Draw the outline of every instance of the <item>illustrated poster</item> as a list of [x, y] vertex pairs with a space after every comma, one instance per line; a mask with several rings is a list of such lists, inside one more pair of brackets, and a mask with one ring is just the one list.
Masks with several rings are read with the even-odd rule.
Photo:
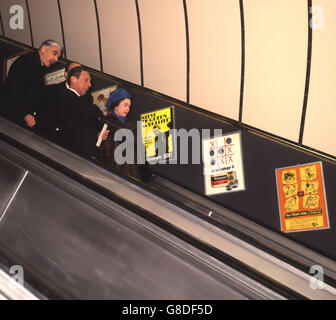
[[18, 58], [27, 53], [24, 51], [15, 55], [4, 59], [3, 74], [3, 83], [4, 83], [7, 76], [10, 68], [14, 61]]
[[63, 82], [66, 80], [64, 75], [65, 69], [65, 68], [59, 70], [45, 74], [44, 78], [44, 82], [45, 86], [49, 85], [56, 84]]
[[205, 191], [206, 195], [213, 195], [223, 193], [227, 193], [245, 190], [245, 186], [241, 146], [241, 136], [240, 132], [235, 132], [218, 137], [203, 140], [203, 156]]
[[302, 165], [276, 169], [276, 176], [278, 197], [281, 225], [281, 230], [285, 232], [291, 232], [313, 230], [329, 228], [329, 223], [322, 166], [322, 162], [316, 162]]
[[99, 107], [99, 108], [105, 115], [107, 114], [106, 107], [105, 107], [109, 97], [110, 93], [117, 89], [117, 85], [116, 85], [102, 89], [97, 90], [91, 93], [91, 94], [93, 98], [93, 104], [94, 104]]
[[174, 136], [174, 126], [174, 109], [172, 106], [166, 108], [143, 114], [141, 114], [142, 132], [142, 140], [145, 146], [146, 160], [150, 163], [155, 161], [156, 162], [167, 159], [172, 159], [175, 157]]

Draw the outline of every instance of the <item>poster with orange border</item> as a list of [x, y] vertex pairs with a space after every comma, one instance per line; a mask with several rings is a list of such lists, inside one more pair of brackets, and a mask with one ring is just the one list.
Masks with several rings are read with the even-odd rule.
[[317, 162], [300, 165], [276, 169], [276, 176], [278, 200], [280, 214], [281, 230], [284, 232], [293, 232], [314, 230], [329, 229], [329, 221], [323, 173], [322, 162]]

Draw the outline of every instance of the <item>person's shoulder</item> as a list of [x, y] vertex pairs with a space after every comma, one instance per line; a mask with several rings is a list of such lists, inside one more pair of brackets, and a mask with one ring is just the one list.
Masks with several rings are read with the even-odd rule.
[[72, 109], [77, 108], [81, 105], [81, 101], [80, 97], [77, 96], [76, 93], [66, 88], [61, 90], [61, 86], [52, 85], [54, 86], [49, 88], [45, 87], [45, 91], [47, 95], [49, 94], [52, 96], [56, 96], [58, 97], [58, 101], [63, 104], [70, 108], [71, 107]]
[[108, 114], [102, 117], [102, 121], [106, 123], [111, 127], [120, 128], [121, 126], [121, 122], [115, 117], [111, 114]]
[[31, 52], [28, 52], [24, 54], [17, 58], [13, 64], [15, 63], [18, 64], [29, 64], [34, 63], [39, 65], [41, 64], [39, 55], [37, 50], [35, 50]]
[[82, 99], [80, 99], [81, 97], [77, 95], [74, 91], [68, 88], [66, 88], [64, 92], [64, 94], [65, 96], [73, 99], [74, 100], [79, 101]]
[[55, 84], [46, 85], [44, 88], [44, 90], [48, 91], [48, 90], [52, 91], [57, 90], [66, 90], [66, 88], [65, 81]]
[[91, 104], [92, 108], [95, 115], [95, 117], [96, 115], [98, 119], [102, 119], [104, 117], [104, 113], [102, 112], [98, 106], [92, 103]]
[[61, 83], [48, 85], [43, 87], [43, 92], [44, 96], [51, 99], [55, 98], [59, 98], [63, 96], [66, 90], [67, 90], [64, 82]]
[[[41, 71], [42, 73], [42, 68], [40, 59], [39, 55], [37, 51], [33, 51], [22, 55], [14, 61], [10, 69], [11, 73], [16, 73], [24, 75], [29, 76], [35, 75], [37, 71]], [[37, 73], [40, 74], [40, 72]]]
[[129, 129], [133, 131], [136, 130], [136, 125], [132, 122], [134, 121], [132, 121], [128, 118], [127, 118], [125, 123], [124, 126]]

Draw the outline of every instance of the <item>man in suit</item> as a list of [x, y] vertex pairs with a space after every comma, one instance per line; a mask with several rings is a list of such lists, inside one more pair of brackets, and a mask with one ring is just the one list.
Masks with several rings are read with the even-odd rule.
[[[45, 86], [43, 90], [43, 105], [41, 109], [42, 125], [41, 135], [54, 142], [59, 144], [60, 130], [60, 117], [62, 113], [60, 109], [60, 105], [58, 101], [64, 94], [65, 90], [69, 89], [68, 78], [69, 72], [76, 67], [82, 67], [81, 63], [75, 62], [69, 62], [64, 71], [64, 76], [66, 80], [57, 84], [53, 84]], [[92, 95], [87, 91], [83, 98], [92, 104], [93, 100]], [[103, 117], [103, 113], [98, 108], [97, 110], [99, 113], [99, 117]]]
[[[56, 104], [54, 106], [59, 112], [59, 123], [60, 128], [59, 143], [66, 148], [88, 159], [96, 159], [98, 150], [96, 146], [96, 142], [101, 130], [99, 119], [99, 109], [93, 104], [87, 101], [84, 97], [91, 86], [91, 77], [89, 72], [80, 66], [72, 68], [69, 72], [67, 81], [68, 83], [68, 87], [58, 99]], [[108, 134], [107, 130], [103, 136], [103, 140], [106, 140]]]
[[42, 90], [44, 86], [43, 75], [44, 77], [44, 69], [49, 67], [53, 64], [57, 62], [62, 53], [62, 48], [58, 43], [52, 40], [47, 40], [43, 42], [38, 50], [19, 57], [12, 65], [4, 84], [3, 93], [3, 98], [4, 104], [1, 111], [1, 114], [11, 120], [23, 126], [37, 130], [39, 128], [38, 119], [42, 101]]
[[42, 127], [39, 133], [46, 138], [56, 143], [58, 143], [60, 132], [60, 115], [59, 104], [58, 100], [63, 96], [65, 91], [69, 87], [67, 82], [68, 76], [69, 71], [73, 68], [82, 66], [76, 62], [70, 62], [66, 67], [64, 73], [65, 81], [55, 84], [47, 85], [43, 88], [42, 93], [42, 106], [40, 112], [42, 120]]

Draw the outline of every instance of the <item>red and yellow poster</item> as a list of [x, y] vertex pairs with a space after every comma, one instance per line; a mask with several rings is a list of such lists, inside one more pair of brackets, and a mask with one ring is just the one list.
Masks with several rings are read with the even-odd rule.
[[317, 162], [296, 166], [276, 169], [276, 174], [278, 197], [281, 225], [282, 231], [286, 232], [303, 231], [329, 228], [329, 223], [322, 166], [322, 162]]

